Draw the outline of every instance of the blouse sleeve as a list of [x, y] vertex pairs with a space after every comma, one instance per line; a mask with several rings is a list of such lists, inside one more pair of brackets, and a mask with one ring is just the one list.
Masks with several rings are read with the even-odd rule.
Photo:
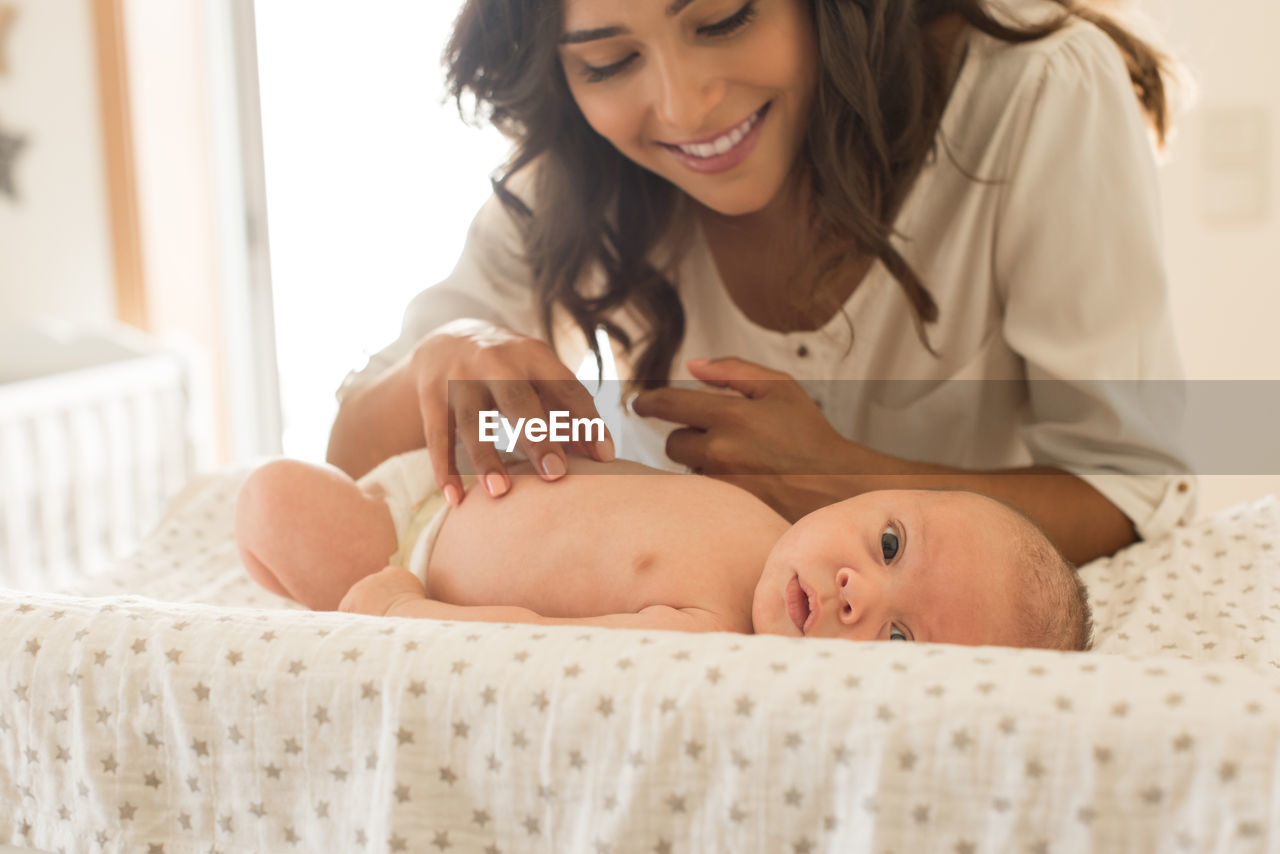
[[[530, 269], [524, 259], [523, 241], [512, 213], [495, 194], [487, 200], [473, 220], [460, 258], [451, 274], [444, 280], [424, 290], [411, 300], [405, 312], [400, 335], [396, 340], [372, 356], [364, 367], [348, 374], [337, 393], [339, 402], [355, 387], [368, 383], [407, 356], [426, 335], [448, 322], [462, 318], [472, 318], [486, 321], [526, 336], [543, 338]], [[559, 356], [573, 370], [577, 368], [587, 349], [580, 333], [558, 316], [556, 340]]]
[[1091, 484], [1130, 518], [1141, 538], [1154, 538], [1192, 515], [1197, 486], [1179, 446], [1184, 391], [1180, 361], [1172, 329], [1162, 248], [1160, 198], [1151, 139], [1121, 57], [1104, 33], [1083, 25], [1046, 57], [1040, 73], [1026, 76], [1015, 110], [1023, 133], [1011, 152], [1011, 168], [1003, 187], [995, 249], [997, 286], [1005, 307], [1004, 335], [1011, 348], [1025, 360], [1030, 387], [1030, 408], [1022, 436], [1036, 462], [1070, 471]]

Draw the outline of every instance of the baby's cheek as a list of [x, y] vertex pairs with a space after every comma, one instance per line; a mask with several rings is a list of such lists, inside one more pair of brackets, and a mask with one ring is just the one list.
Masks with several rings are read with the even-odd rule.
[[765, 563], [765, 572], [793, 574], [819, 562], [821, 540], [812, 526], [806, 526], [803, 519], [784, 532], [770, 551]]

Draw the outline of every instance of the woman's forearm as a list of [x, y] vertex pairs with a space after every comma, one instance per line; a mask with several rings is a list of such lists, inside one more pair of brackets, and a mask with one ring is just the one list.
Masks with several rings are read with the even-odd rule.
[[327, 461], [353, 478], [358, 478], [389, 457], [422, 447], [424, 442], [416, 389], [410, 367], [410, 360], [406, 358], [367, 385], [351, 390], [342, 402], [331, 432], [326, 455]]
[[1059, 469], [1044, 466], [992, 471], [975, 471], [925, 463], [916, 463], [877, 454], [878, 463], [866, 473], [812, 477], [807, 489], [815, 499], [820, 491], [831, 502], [873, 490], [890, 489], [961, 489], [988, 495], [1016, 507], [1042, 527], [1051, 540], [1069, 560], [1078, 565], [1115, 552], [1139, 539], [1131, 521], [1104, 496], [1083, 479]]
[[1113, 553], [1137, 540], [1137, 534], [1130, 520], [1104, 496], [1088, 483], [1075, 475], [1048, 467], [1029, 467], [998, 472], [968, 472], [955, 470], [926, 473], [881, 476], [864, 479], [872, 484], [869, 488], [900, 488], [962, 489], [991, 496], [1016, 507], [1038, 524], [1069, 560], [1078, 565]]

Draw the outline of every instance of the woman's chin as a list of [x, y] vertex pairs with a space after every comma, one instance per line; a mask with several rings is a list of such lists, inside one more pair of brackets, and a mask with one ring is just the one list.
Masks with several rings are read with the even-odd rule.
[[739, 217], [758, 213], [767, 207], [769, 199], [766, 195], [759, 193], [756, 188], [750, 188], [748, 192], [735, 193], [727, 192], [705, 192], [698, 194], [692, 193], [686, 188], [682, 188], [708, 210], [726, 217]]

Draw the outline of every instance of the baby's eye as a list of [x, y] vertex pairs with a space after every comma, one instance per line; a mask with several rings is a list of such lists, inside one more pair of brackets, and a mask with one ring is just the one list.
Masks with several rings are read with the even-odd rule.
[[892, 561], [897, 554], [899, 549], [899, 539], [897, 534], [892, 526], [887, 526], [881, 535], [881, 544], [882, 552], [886, 561]]
[[890, 641], [908, 641], [909, 639], [896, 625], [892, 625], [890, 633]]

